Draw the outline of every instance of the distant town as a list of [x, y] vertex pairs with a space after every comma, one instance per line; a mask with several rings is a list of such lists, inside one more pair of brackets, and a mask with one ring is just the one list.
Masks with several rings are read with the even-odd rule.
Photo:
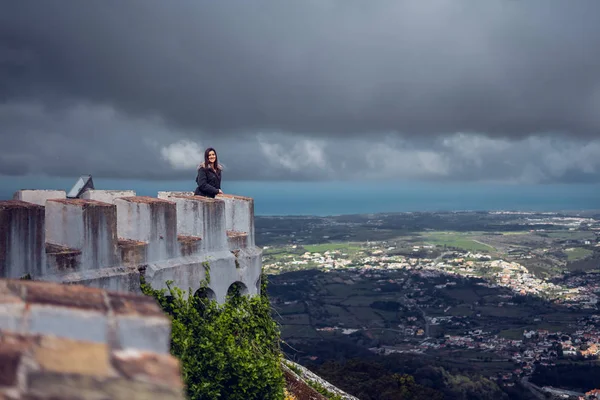
[[[325, 337], [335, 337], [360, 343], [372, 353], [384, 355], [399, 353], [453, 358], [477, 364], [502, 386], [511, 387], [518, 383], [530, 389], [533, 394], [585, 398], [585, 388], [561, 388], [544, 384], [539, 372], [565, 362], [585, 363], [597, 359], [600, 352], [600, 315], [598, 299], [600, 292], [600, 220], [595, 216], [563, 215], [552, 213], [492, 212], [488, 213], [463, 213], [469, 230], [447, 230], [448, 220], [459, 227], [461, 215], [455, 213], [394, 217], [403, 222], [409, 218], [418, 226], [413, 230], [405, 223], [398, 224], [396, 231], [386, 216], [357, 216], [341, 220], [312, 218], [308, 224], [293, 220], [299, 229], [287, 233], [288, 243], [263, 244], [263, 267], [275, 285], [272, 298], [280, 316], [284, 336], [295, 345]], [[379, 240], [350, 241], [348, 236], [364, 237], [370, 232], [376, 232]], [[419, 219], [439, 220], [444, 230], [422, 224]], [[272, 233], [266, 228], [260, 231], [260, 238], [267, 242]], [[305, 354], [310, 361], [318, 360], [319, 354]], [[345, 241], [330, 240], [344, 235]]]

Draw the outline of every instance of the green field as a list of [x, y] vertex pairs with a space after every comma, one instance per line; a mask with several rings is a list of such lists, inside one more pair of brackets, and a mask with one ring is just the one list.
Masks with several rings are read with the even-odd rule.
[[322, 253], [326, 251], [330, 251], [339, 250], [343, 252], [355, 252], [361, 250], [361, 248], [358, 244], [350, 243], [326, 243], [324, 244], [304, 245], [303, 248], [307, 251], [313, 253]]
[[590, 250], [585, 248], [569, 248], [571, 249], [566, 249], [565, 252], [567, 254], [568, 258], [569, 261], [573, 261], [585, 258], [589, 256], [594, 252]]
[[550, 232], [538, 233], [542, 236], [545, 236], [556, 239], [571, 240], [576, 240], [595, 239], [595, 235], [594, 232], [586, 231], [548, 231]]
[[425, 242], [439, 246], [445, 246], [458, 248], [469, 251], [483, 251], [487, 252], [496, 250], [494, 247], [471, 239], [470, 233], [452, 232], [427, 232], [425, 233], [421, 233], [421, 237]]

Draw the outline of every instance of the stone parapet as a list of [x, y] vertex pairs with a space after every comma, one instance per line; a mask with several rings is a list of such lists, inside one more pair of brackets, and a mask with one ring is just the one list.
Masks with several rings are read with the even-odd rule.
[[44, 207], [36, 204], [16, 200], [0, 202], [0, 277], [13, 278], [23, 277], [28, 274], [37, 276], [44, 275], [46, 271], [45, 242], [45, 220]]
[[217, 199], [223, 200], [225, 203], [226, 229], [230, 231], [245, 233], [247, 234], [247, 246], [255, 246], [254, 233], [254, 201], [252, 198], [234, 195], [225, 194], [223, 195], [218, 195]]
[[200, 249], [204, 251], [219, 251], [228, 248], [226, 232], [225, 203], [222, 201], [200, 196], [191, 196], [174, 194], [167, 197], [168, 200], [176, 204], [177, 212], [177, 230], [180, 235], [199, 237], [201, 241]]
[[13, 280], [0, 280], [0, 398], [15, 399], [104, 399], [184, 399], [179, 361], [169, 354], [170, 322], [152, 298], [124, 293], [110, 292], [81, 286]]
[[19, 200], [40, 205], [45, 206], [47, 200], [56, 199], [66, 199], [66, 192], [62, 190], [20, 190], [15, 192], [13, 198], [15, 200]]
[[118, 198], [127, 197], [131, 197], [136, 196], [136, 192], [132, 190], [87, 190], [80, 196], [84, 199], [100, 201], [105, 203], [114, 204], [114, 201]]
[[45, 213], [46, 227], [46, 242], [81, 252], [80, 269], [95, 269], [114, 266], [120, 264], [117, 252], [117, 223], [116, 206], [94, 200], [74, 199], [55, 200], [47, 200]]
[[151, 262], [173, 258], [178, 256], [177, 235], [177, 224], [176, 204], [170, 201], [151, 197], [138, 196], [115, 199], [118, 219], [117, 229], [119, 238], [138, 241], [147, 243], [146, 252], [146, 261]]
[[[200, 281], [206, 278], [204, 266], [208, 265], [213, 272], [208, 294], [223, 302], [232, 284], [236, 284], [249, 294], [257, 294], [256, 284], [261, 273], [260, 250], [254, 246], [253, 199], [245, 197], [221, 194], [214, 199], [194, 195], [190, 192], [159, 192], [158, 197], [130, 196], [134, 191], [113, 191], [89, 190], [83, 193], [83, 199], [49, 198], [46, 192], [38, 195], [28, 190], [26, 194], [31, 199], [39, 199], [45, 196], [44, 206], [22, 201], [0, 201], [0, 278], [18, 278], [29, 274], [32, 279], [66, 283], [76, 283], [107, 290], [139, 292], [140, 275], [146, 273], [154, 287], [163, 288], [168, 279], [181, 289], [199, 288]], [[247, 261], [249, 254], [253, 254], [251, 263]], [[25, 191], [16, 193], [23, 197]]]

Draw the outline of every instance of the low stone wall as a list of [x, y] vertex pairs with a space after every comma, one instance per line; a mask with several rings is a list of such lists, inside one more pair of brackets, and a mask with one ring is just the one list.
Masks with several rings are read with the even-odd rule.
[[327, 391], [343, 400], [360, 400], [356, 397], [348, 394], [312, 372], [303, 366], [289, 360], [284, 360], [281, 365], [288, 386], [294, 393], [298, 393], [298, 399], [303, 399], [319, 400], [328, 398], [322, 395], [321, 395], [310, 386], [308, 382], [314, 382], [327, 390]]
[[254, 204], [251, 198], [229, 195], [218, 196], [214, 199], [196, 196], [189, 192], [159, 192], [158, 197], [136, 196], [134, 191], [113, 191], [91, 190], [85, 192], [80, 199], [66, 199], [62, 191], [27, 191], [18, 191], [13, 198], [22, 200], [0, 201], [0, 278], [18, 278], [29, 275], [32, 279], [69, 283], [76, 283], [110, 290], [139, 292], [140, 274], [146, 274], [147, 280], [156, 288], [163, 288], [168, 279], [184, 290], [199, 290], [201, 280], [209, 278], [210, 295], [223, 302], [231, 285], [238, 284], [249, 295], [257, 294], [260, 288], [261, 252], [254, 244]]
[[152, 298], [125, 293], [112, 292], [80, 286], [16, 280], [0, 280], [0, 399], [34, 399], [39, 400], [64, 399], [184, 399], [179, 362], [169, 354], [170, 336], [170, 322]]

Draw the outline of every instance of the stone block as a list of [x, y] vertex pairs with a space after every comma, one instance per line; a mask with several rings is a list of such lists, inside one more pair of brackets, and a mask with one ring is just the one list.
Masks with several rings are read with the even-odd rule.
[[40, 304], [38, 305], [30, 305], [28, 311], [25, 316], [27, 333], [32, 334], [53, 335], [70, 339], [104, 343], [108, 343], [108, 319], [104, 313], [96, 311], [84, 310], [74, 308], [45, 305]]
[[17, 332], [21, 330], [25, 308], [25, 303], [22, 298], [22, 294], [21, 287], [13, 281], [4, 281], [0, 281], [0, 330]]
[[219, 195], [215, 198], [225, 201], [226, 230], [230, 231], [243, 232], [248, 233], [247, 246], [255, 246], [254, 231], [254, 201], [252, 198], [234, 195], [224, 194], [226, 195]]
[[117, 225], [116, 206], [92, 200], [76, 199], [67, 199], [65, 200], [49, 200], [46, 204], [46, 221], [47, 235], [46, 240], [50, 243], [81, 251], [81, 265], [76, 269], [87, 270], [118, 265], [119, 261], [117, 249]]
[[115, 324], [116, 336], [120, 349], [133, 349], [168, 354], [170, 350], [170, 341], [171, 325], [169, 320], [163, 316], [157, 317], [142, 316], [140, 315], [114, 314]]
[[229, 250], [234, 251], [239, 249], [248, 247], [248, 233], [244, 232], [227, 231], [227, 236], [228, 246]]
[[46, 243], [46, 249], [47, 271], [48, 274], [63, 273], [73, 272], [78, 270], [81, 264], [82, 254], [81, 250], [69, 249], [71, 248], [50, 243]]
[[53, 336], [41, 336], [39, 346], [35, 347], [33, 354], [34, 359], [43, 371], [54, 372], [65, 374], [78, 374], [94, 376], [100, 378], [105, 377], [116, 376], [112, 369], [110, 359], [110, 347], [105, 343], [96, 343], [85, 341], [72, 340]]
[[66, 284], [83, 285], [87, 287], [120, 292], [128, 292], [141, 294], [140, 283], [140, 274], [137, 268], [133, 267], [118, 266], [120, 267], [103, 268], [96, 270], [81, 271], [64, 274], [48, 275], [43, 277], [43, 280], [62, 283]]
[[189, 197], [190, 196], [194, 196], [194, 192], [192, 191], [159, 191], [157, 195], [158, 198], [163, 199], [169, 200], [171, 197], [180, 196], [185, 196]]
[[200, 254], [202, 245], [202, 240], [200, 237], [192, 236], [188, 236], [178, 235], [179, 251], [180, 256], [190, 256]]
[[148, 197], [139, 196], [115, 199], [118, 219], [117, 227], [119, 239], [123, 239], [147, 242], [146, 258], [147, 262], [151, 262], [169, 259], [178, 255], [177, 236], [177, 212], [175, 203], [166, 200]]
[[161, 317], [167, 320], [166, 316], [153, 298], [148, 296], [142, 296], [129, 293], [121, 293], [109, 292], [107, 293], [110, 306], [114, 314], [122, 316], [128, 315], [131, 316], [154, 317]]
[[137, 267], [143, 265], [147, 262], [146, 256], [148, 243], [134, 240], [119, 239], [118, 243], [118, 247], [120, 252], [122, 265], [132, 267]]
[[67, 307], [87, 311], [94, 311], [106, 313], [108, 310], [104, 291], [99, 289], [80, 286], [68, 285], [61, 285], [47, 282], [25, 281], [18, 281], [17, 285], [23, 288], [23, 295], [24, 301], [30, 305], [42, 305], [62, 307]]
[[31, 203], [16, 200], [0, 201], [0, 278], [20, 278], [27, 274], [37, 277], [44, 274], [46, 269], [45, 248], [45, 228], [44, 207]]
[[94, 200], [111, 204], [114, 204], [114, 200], [118, 198], [125, 197], [129, 197], [136, 196], [136, 192], [132, 190], [87, 190], [82, 194], [81, 198], [90, 200]]
[[59, 399], [78, 400], [104, 400], [108, 399], [117, 400], [183, 400], [184, 396], [181, 389], [144, 381], [137, 381], [124, 378], [99, 378], [87, 375], [54, 373], [39, 371], [33, 371], [27, 375], [27, 384], [29, 388], [28, 396], [40, 396], [31, 398], [49, 400]]
[[201, 246], [201, 251], [206, 252], [223, 250], [227, 248], [225, 209], [225, 204], [222, 200], [217, 200], [200, 196], [191, 196], [173, 195], [168, 199], [175, 203], [177, 208], [177, 230], [179, 235], [186, 236], [200, 237], [202, 239]]
[[66, 192], [62, 190], [20, 190], [15, 192], [13, 196], [13, 200], [19, 200], [43, 206], [45, 206], [47, 200], [54, 199], [66, 199]]

